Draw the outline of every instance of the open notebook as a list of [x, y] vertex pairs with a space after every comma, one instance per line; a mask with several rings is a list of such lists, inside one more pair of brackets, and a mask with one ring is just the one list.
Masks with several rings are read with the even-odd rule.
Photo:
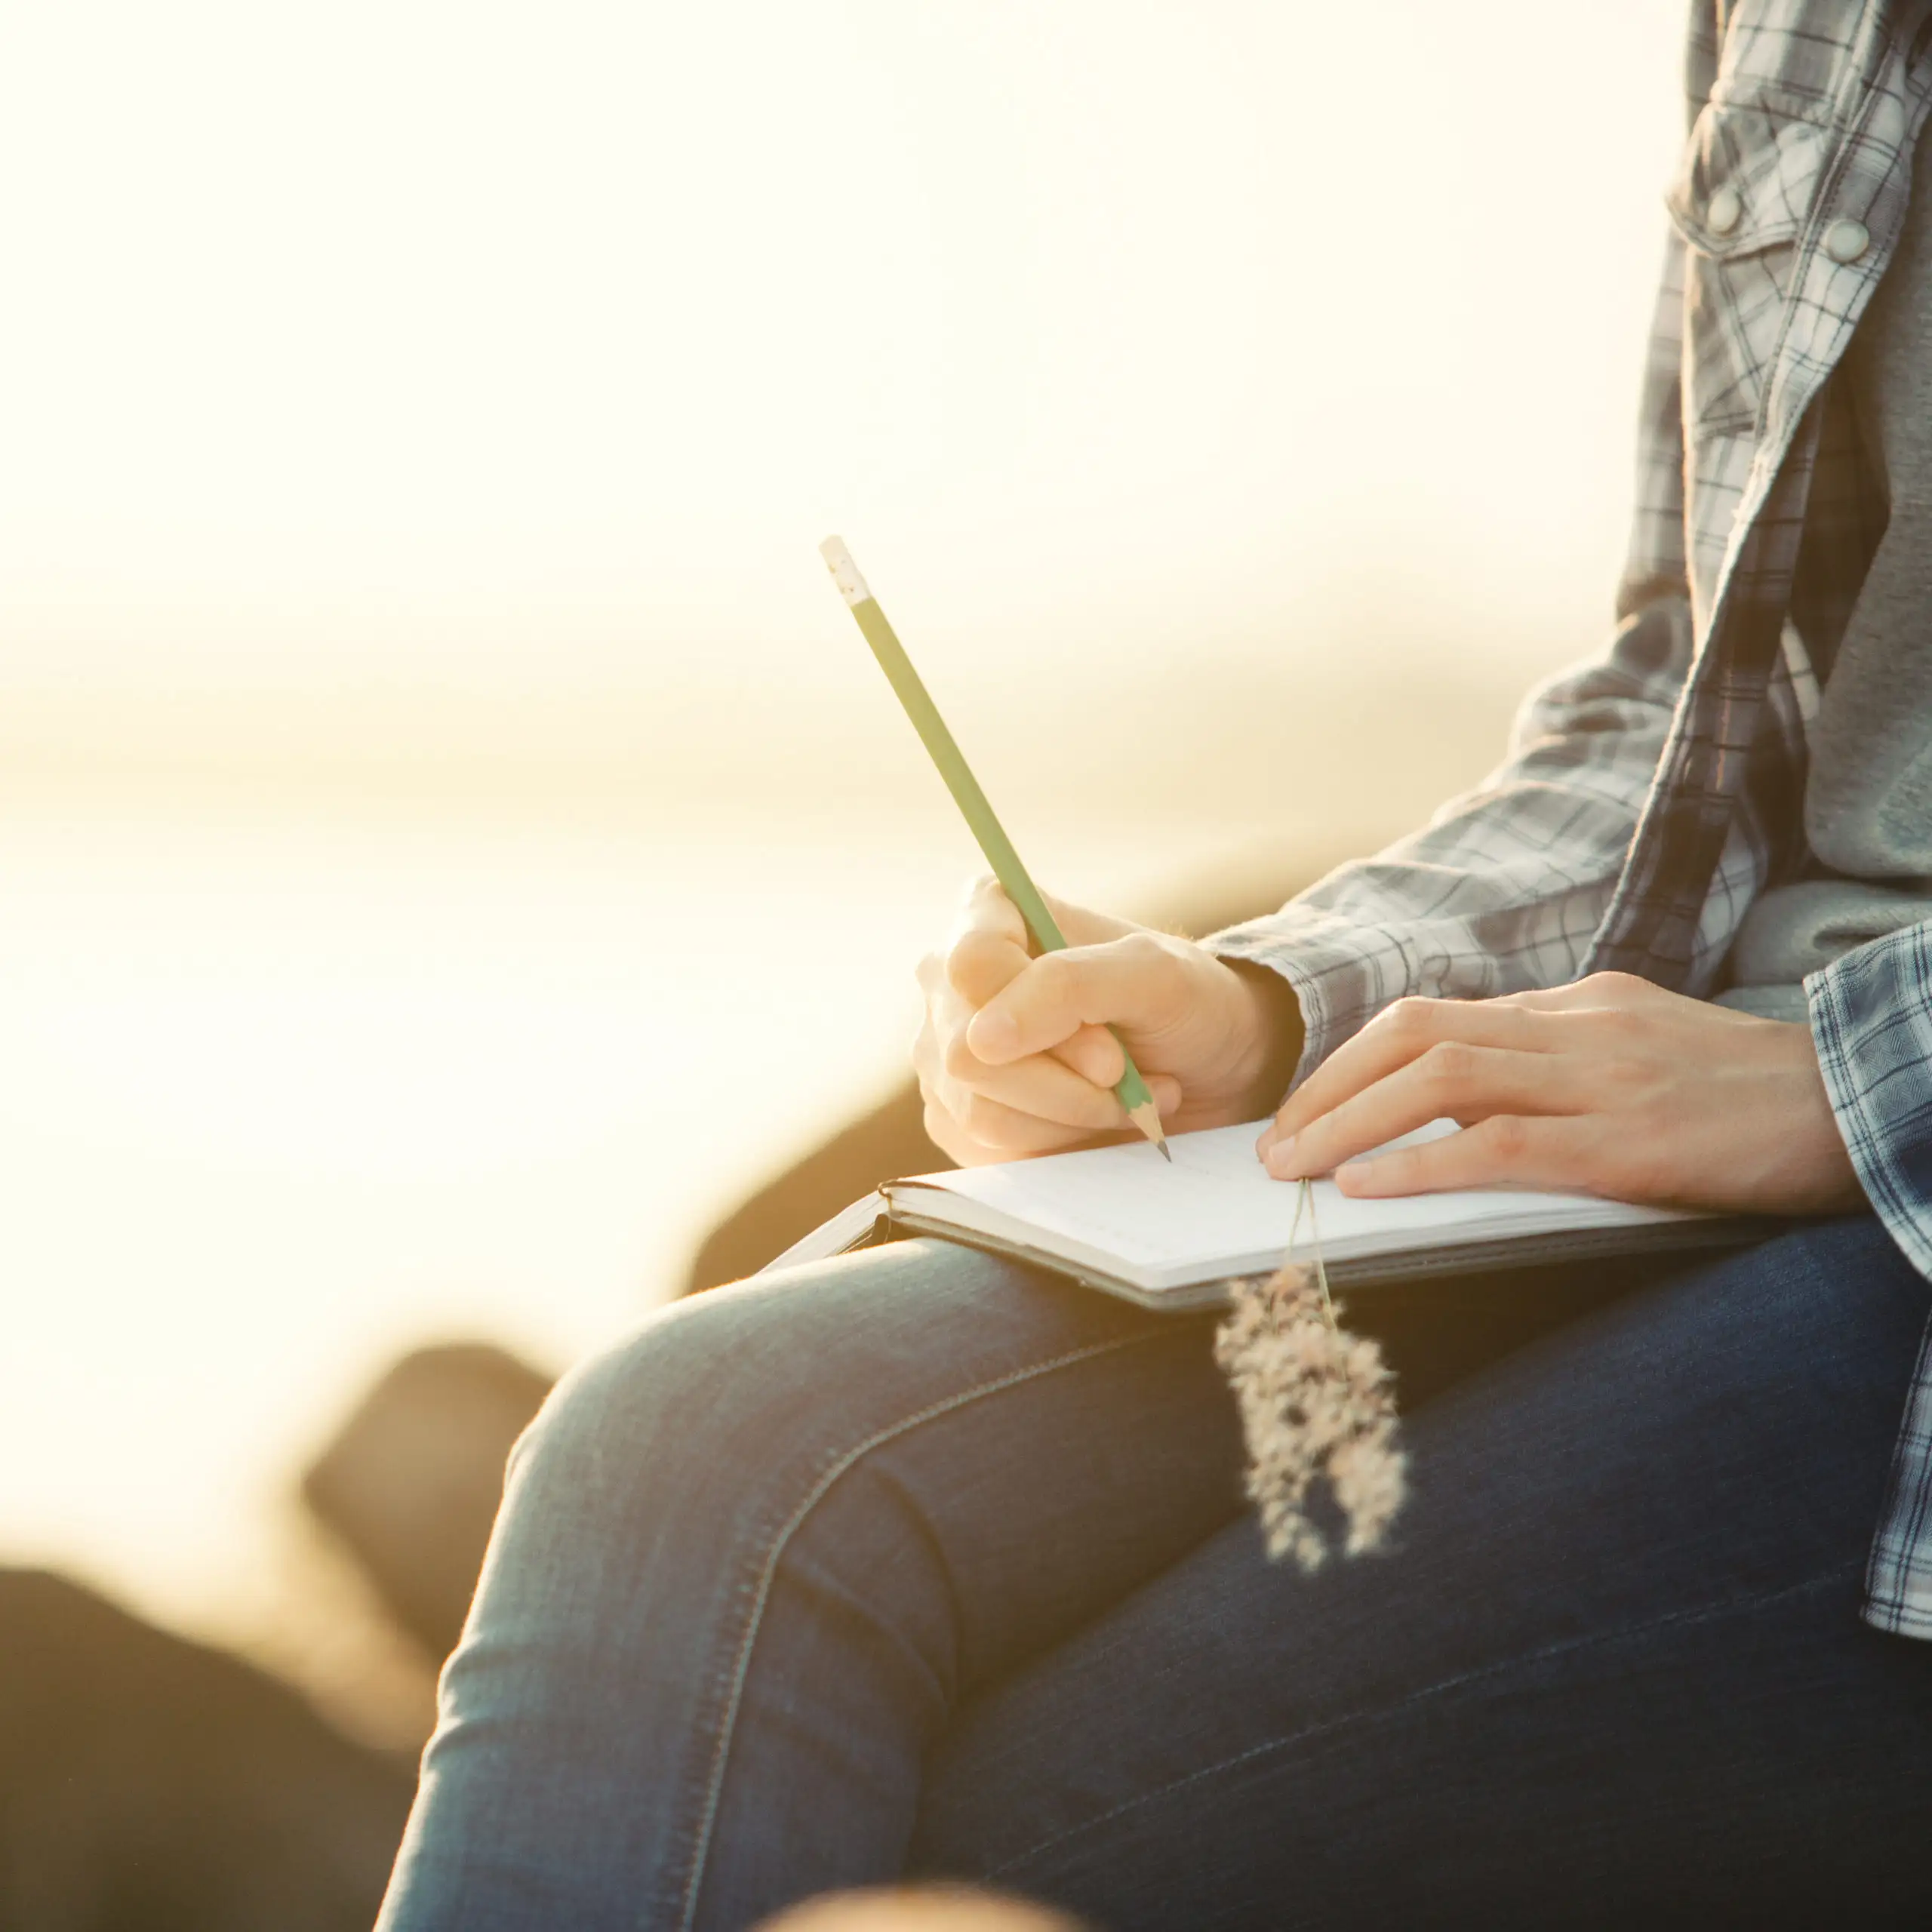
[[[835, 1218], [770, 1264], [775, 1269], [908, 1234], [937, 1234], [1035, 1263], [1144, 1305], [1183, 1310], [1223, 1301], [1228, 1278], [1272, 1271], [1287, 1254], [1299, 1187], [1269, 1178], [1254, 1152], [1259, 1122], [1173, 1137], [1171, 1168], [1144, 1141], [894, 1181]], [[1351, 1199], [1325, 1180], [1312, 1187], [1315, 1226], [1330, 1279], [1337, 1285], [1650, 1249], [1736, 1244], [1764, 1232], [1762, 1220], [1629, 1206], [1583, 1195], [1522, 1190], [1471, 1192], [1371, 1201]], [[1301, 1257], [1312, 1254], [1306, 1215], [1296, 1247]], [[1407, 1139], [1455, 1130], [1443, 1121]]]

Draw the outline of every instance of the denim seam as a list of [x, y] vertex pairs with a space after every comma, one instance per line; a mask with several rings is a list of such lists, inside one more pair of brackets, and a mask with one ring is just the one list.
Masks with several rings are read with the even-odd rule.
[[737, 1651], [705, 1792], [698, 1832], [679, 1920], [680, 1932], [691, 1932], [706, 1865], [732, 1739], [754, 1646], [777, 1567], [792, 1537], [835, 1481], [867, 1453], [921, 1425], [977, 1401], [1042, 1376], [1143, 1343], [1168, 1331], [1162, 1325], [1072, 1352], [1010, 1373], [932, 1404], [866, 1438], [839, 1457], [821, 1474], [776, 1534], [752, 1594], [749, 1618]]
[[1201, 1781], [1216, 1777], [1251, 1762], [1357, 1724], [1384, 1722], [1411, 1707], [1453, 1690], [1558, 1657], [1645, 1637], [1674, 1626], [1707, 1622], [1838, 1584], [1857, 1571], [1854, 1566], [1777, 1590], [1696, 1611], [1684, 1611], [1611, 1632], [1561, 1641], [1515, 1657], [1454, 1675], [1413, 1692], [1380, 1709], [1354, 1712], [1305, 1727], [1284, 1737], [1273, 1739], [1112, 1807], [1106, 1811], [1041, 1841], [989, 1869], [982, 1875], [989, 1879], [1000, 1878], [1061, 1845], [1146, 1805], [1158, 1802]]

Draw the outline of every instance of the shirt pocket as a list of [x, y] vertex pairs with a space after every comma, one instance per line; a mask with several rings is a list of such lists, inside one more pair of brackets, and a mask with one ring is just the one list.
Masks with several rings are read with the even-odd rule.
[[1765, 381], [1784, 328], [1801, 237], [1810, 215], [1830, 152], [1829, 126], [1824, 104], [1807, 96], [1756, 88], [1747, 99], [1713, 97], [1699, 113], [1666, 204], [1686, 247], [1686, 303], [1683, 380], [1686, 432], [1697, 438], [1749, 429], [1758, 421]]

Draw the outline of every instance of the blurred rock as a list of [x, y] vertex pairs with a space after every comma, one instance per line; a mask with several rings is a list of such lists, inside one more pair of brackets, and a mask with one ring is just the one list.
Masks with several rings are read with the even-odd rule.
[[1023, 1901], [972, 1891], [940, 1887], [832, 1894], [789, 1909], [763, 1923], [756, 1932], [1081, 1932], [1078, 1922], [1054, 1911]]
[[414, 1788], [413, 1763], [355, 1745], [331, 1730], [296, 1694], [247, 1663], [144, 1624], [76, 1584], [41, 1571], [0, 1571], [0, 1926], [18, 1932], [367, 1932], [379, 1905]]
[[436, 1660], [446, 1656], [459, 1638], [497, 1508], [508, 1452], [542, 1402], [552, 1378], [498, 1348], [460, 1343], [423, 1349], [401, 1359], [371, 1389], [303, 1478], [303, 1494], [315, 1515], [350, 1548], [396, 1620]]

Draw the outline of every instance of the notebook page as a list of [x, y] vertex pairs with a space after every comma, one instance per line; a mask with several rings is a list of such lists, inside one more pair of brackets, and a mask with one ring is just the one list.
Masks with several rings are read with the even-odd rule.
[[[1294, 1223], [1298, 1187], [1269, 1177], [1255, 1155], [1262, 1121], [1171, 1137], [1172, 1168], [1146, 1143], [1129, 1143], [918, 1178], [894, 1188], [929, 1187], [977, 1202], [1014, 1226], [1117, 1257], [1134, 1271], [1154, 1273], [1212, 1260], [1285, 1252]], [[1322, 1251], [1333, 1259], [1551, 1229], [1681, 1219], [1668, 1211], [1629, 1208], [1586, 1196], [1516, 1190], [1476, 1191], [1367, 1201], [1350, 1198], [1325, 1180], [1312, 1190]], [[1454, 1122], [1437, 1121], [1404, 1142], [1456, 1131]]]

